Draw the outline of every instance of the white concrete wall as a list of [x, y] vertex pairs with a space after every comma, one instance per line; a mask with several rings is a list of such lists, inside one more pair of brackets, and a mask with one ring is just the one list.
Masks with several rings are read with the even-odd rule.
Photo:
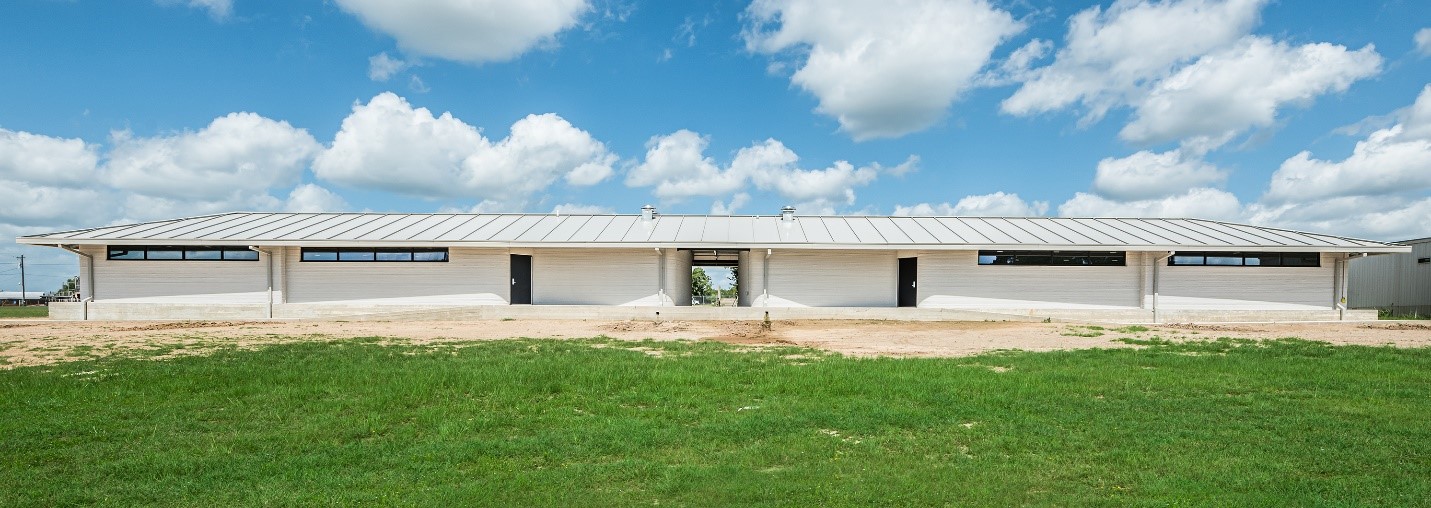
[[763, 306], [763, 267], [765, 250], [751, 250], [738, 253], [737, 261], [738, 307]]
[[304, 303], [327, 302], [446, 305], [506, 305], [510, 294], [510, 258], [506, 249], [484, 249], [450, 248], [448, 262], [302, 262], [299, 248], [288, 248], [286, 254], [286, 303]]
[[[103, 246], [85, 246], [82, 251], [94, 257], [94, 288], [81, 288], [85, 297], [92, 296], [98, 301], [153, 303], [265, 304], [268, 300], [267, 255], [260, 255], [259, 261], [172, 261], [108, 260]], [[81, 285], [90, 281], [87, 263], [81, 258]]]
[[918, 307], [977, 309], [1106, 309], [1139, 307], [1140, 286], [1139, 267], [1130, 256], [1129, 266], [1110, 267], [978, 265], [978, 251], [926, 251], [918, 253]]
[[[768, 300], [756, 296], [755, 306], [786, 307], [892, 307], [897, 304], [897, 260], [895, 251], [871, 251], [775, 250], [769, 258]], [[752, 251], [753, 265], [760, 265], [765, 253]]]
[[1166, 261], [1160, 266], [1158, 308], [1167, 310], [1188, 309], [1204, 310], [1215, 309], [1240, 310], [1304, 310], [1333, 308], [1335, 300], [1334, 289], [1336, 257], [1330, 254], [1322, 254], [1320, 267], [1237, 267], [1215, 266], [1167, 266]]
[[1431, 257], [1431, 238], [1411, 244], [1414, 252], [1405, 254], [1378, 255], [1352, 259], [1349, 268], [1349, 307], [1356, 308], [1390, 309], [1396, 312], [1418, 312], [1424, 314], [1431, 313], [1431, 263], [1418, 263], [1417, 259]]
[[663, 280], [666, 298], [666, 305], [683, 306], [689, 306], [691, 299], [691, 275], [693, 263], [693, 253], [689, 251], [683, 251], [676, 249], [663, 249], [665, 257], [665, 274]]
[[660, 281], [659, 256], [655, 249], [533, 249], [533, 304], [654, 306], [663, 304], [658, 294]]

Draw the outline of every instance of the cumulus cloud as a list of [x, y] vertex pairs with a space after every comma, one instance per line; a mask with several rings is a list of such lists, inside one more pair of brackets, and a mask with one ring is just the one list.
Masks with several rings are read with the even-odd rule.
[[346, 200], [327, 189], [315, 184], [310, 183], [296, 186], [289, 194], [283, 207], [286, 212], [339, 212], [348, 210], [349, 206]]
[[1024, 217], [1043, 216], [1048, 210], [1049, 204], [1043, 201], [1027, 202], [1014, 193], [995, 192], [991, 194], [966, 196], [953, 205], [946, 202], [938, 204], [921, 203], [909, 206], [896, 205], [893, 214], [899, 216], [987, 216]]
[[1059, 206], [1059, 215], [1074, 217], [1165, 217], [1237, 220], [1242, 217], [1241, 203], [1236, 196], [1223, 190], [1208, 188], [1192, 188], [1183, 193], [1155, 198], [1126, 201], [1116, 200], [1089, 193], [1076, 193], [1074, 197]]
[[560, 178], [575, 186], [592, 185], [609, 177], [617, 158], [589, 134], [554, 114], [530, 115], [513, 124], [509, 136], [495, 142], [484, 137], [478, 129], [445, 112], [437, 117], [425, 108], [414, 108], [404, 99], [389, 92], [374, 97], [366, 104], [356, 103], [329, 148], [318, 156], [312, 165], [316, 176], [339, 184], [392, 191], [420, 197], [470, 197], [506, 203], [520, 202], [533, 193], [546, 188]]
[[965, 91], [998, 45], [1024, 28], [1007, 12], [993, 7], [983, 0], [895, 0], [881, 2], [812, 0], [755, 0], [746, 11], [747, 22], [743, 35], [749, 51], [767, 54], [792, 53], [802, 59], [790, 82], [818, 98], [818, 112], [837, 118], [842, 129], [858, 140], [899, 136], [927, 128], [942, 118], [949, 106]]
[[380, 82], [389, 80], [393, 76], [405, 70], [413, 64], [402, 59], [390, 57], [386, 52], [381, 52], [369, 58], [369, 66], [368, 75], [371, 80]]
[[1431, 56], [1431, 28], [1422, 28], [1415, 33], [1413, 39], [1416, 51], [1424, 56]]
[[1144, 84], [1168, 75], [1175, 66], [1232, 43], [1250, 32], [1259, 19], [1259, 13], [1266, 0], [1193, 0], [1154, 2], [1143, 0], [1118, 0], [1105, 11], [1099, 5], [1080, 12], [1070, 18], [1064, 45], [1050, 65], [1034, 70], [1029, 79], [1001, 105], [1006, 114], [1023, 115], [1054, 111], [1080, 103], [1086, 110], [1085, 122], [1097, 121], [1112, 107], [1136, 96]]
[[1425, 224], [1431, 221], [1431, 85], [1427, 85], [1412, 105], [1388, 116], [1367, 118], [1362, 124], [1383, 124], [1383, 118], [1394, 118], [1393, 124], [1374, 131], [1356, 145], [1349, 156], [1339, 161], [1315, 159], [1305, 151], [1287, 159], [1272, 176], [1267, 191], [1256, 202], [1242, 203], [1231, 193], [1204, 185], [1220, 184], [1226, 173], [1202, 160], [1202, 150], [1185, 147], [1163, 153], [1140, 152], [1124, 159], [1105, 159], [1100, 165], [1093, 193], [1079, 193], [1059, 207], [1060, 216], [1088, 216], [1195, 217], [1230, 220], [1300, 230], [1384, 240], [1397, 240], [1425, 236]]
[[65, 139], [8, 130], [0, 128], [0, 180], [13, 183], [22, 183], [59, 187], [73, 187], [87, 185], [93, 180], [99, 157], [97, 146], [89, 144], [80, 139]]
[[1308, 105], [1323, 94], [1345, 91], [1352, 83], [1380, 73], [1382, 60], [1371, 45], [1353, 51], [1339, 45], [1318, 42], [1297, 46], [1250, 34], [1267, 0], [1119, 0], [1105, 10], [1097, 5], [1071, 17], [1065, 43], [1049, 65], [1027, 71], [1019, 67], [1041, 53], [1036, 45], [1016, 53], [1006, 62], [1002, 74], [1023, 85], [1000, 104], [1004, 113], [1022, 116], [1075, 108], [1083, 110], [1080, 126], [1100, 121], [1112, 108], [1127, 107], [1134, 109], [1131, 120], [1119, 133], [1124, 140], [1142, 144], [1181, 140], [1216, 147], [1252, 128], [1273, 126], [1281, 109], [1289, 105]]
[[1181, 148], [1159, 153], [1140, 151], [1125, 158], [1105, 158], [1098, 163], [1093, 189], [1096, 194], [1117, 200], [1132, 201], [1164, 197], [1192, 188], [1220, 184], [1226, 180], [1227, 173], [1213, 165], [1202, 161], [1200, 157], [1185, 155]]
[[710, 212], [711, 215], [733, 215], [738, 209], [742, 207], [750, 201], [750, 195], [746, 193], [738, 193], [728, 201], [722, 201], [718, 200], [713, 203]]
[[104, 171], [107, 181], [114, 187], [150, 196], [181, 199], [225, 199], [234, 193], [265, 191], [270, 188], [295, 184], [308, 162], [322, 148], [306, 130], [295, 128], [283, 121], [276, 121], [251, 113], [232, 113], [215, 119], [204, 129], [146, 138], [137, 137], [128, 131], [115, 131], [111, 137], [111, 148]]
[[1400, 114], [1401, 120], [1393, 126], [1375, 131], [1356, 144], [1351, 155], [1340, 161], [1315, 159], [1305, 150], [1286, 160], [1273, 175], [1265, 200], [1274, 203], [1311, 200], [1333, 197], [1382, 195], [1396, 193], [1417, 192], [1424, 193], [1431, 189], [1431, 85], [1427, 85], [1420, 93], [1413, 105]]
[[1354, 81], [1378, 74], [1382, 59], [1370, 45], [1355, 51], [1334, 44], [1320, 43], [1294, 47], [1262, 37], [1246, 37], [1231, 47], [1207, 55], [1157, 83], [1148, 95], [1137, 103], [1133, 120], [1121, 130], [1120, 136], [1126, 140], [1143, 143], [1197, 137], [1228, 138], [1249, 127], [1265, 127], [1273, 124], [1279, 108], [1288, 103], [1307, 104], [1321, 94], [1345, 91]]
[[1373, 196], [1346, 196], [1296, 203], [1256, 203], [1248, 206], [1245, 215], [1247, 221], [1255, 224], [1276, 226], [1296, 230], [1319, 232], [1388, 241], [1395, 241], [1426, 237], [1427, 232], [1425, 225], [1431, 222], [1431, 197], [1407, 195]]
[[462, 62], [479, 63], [511, 60], [537, 46], [554, 43], [556, 34], [577, 25], [580, 17], [592, 8], [586, 0], [415, 0], [400, 2], [385, 0], [335, 0], [340, 8], [356, 16], [368, 27], [391, 36], [407, 53], [432, 56]]
[[[778, 140], [769, 139], [738, 150], [728, 166], [723, 168], [705, 153], [710, 139], [688, 130], [680, 130], [669, 135], [657, 136], [648, 141], [644, 159], [627, 172], [626, 185], [633, 187], [654, 187], [653, 194], [664, 201], [674, 202], [697, 196], [725, 197], [752, 184], [756, 189], [772, 191], [782, 196], [821, 210], [855, 203], [855, 188], [865, 186], [877, 179], [881, 173], [903, 174], [912, 171], [918, 160], [914, 156], [897, 166], [887, 169], [878, 164], [857, 167], [845, 161], [837, 161], [829, 167], [821, 169], [800, 169], [798, 155]], [[717, 202], [712, 209], [726, 214], [744, 203], [745, 199], [733, 198], [730, 205]]]

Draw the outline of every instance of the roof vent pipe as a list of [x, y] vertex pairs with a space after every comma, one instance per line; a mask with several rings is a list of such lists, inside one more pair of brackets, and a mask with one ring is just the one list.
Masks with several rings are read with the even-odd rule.
[[642, 219], [648, 221], [653, 220], [656, 214], [656, 210], [654, 206], [648, 204], [641, 208], [641, 215]]
[[793, 222], [794, 218], [795, 208], [792, 206], [786, 206], [781, 209], [781, 221], [784, 223], [789, 223]]

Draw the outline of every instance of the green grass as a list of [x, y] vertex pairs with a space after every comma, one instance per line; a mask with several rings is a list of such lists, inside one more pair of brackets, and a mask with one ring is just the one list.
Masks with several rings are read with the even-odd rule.
[[505, 341], [430, 347], [380, 345], [373, 341], [294, 344], [165, 360], [115, 358], [0, 371], [0, 505], [365, 505], [416, 504], [530, 506], [781, 504], [785, 505], [1416, 505], [1431, 499], [1431, 350], [1333, 346], [1296, 340], [1177, 343], [1141, 338], [1142, 349], [993, 354], [959, 359], [858, 359], [793, 348], [748, 352], [709, 342]]
[[1149, 331], [1149, 328], [1139, 325], [1130, 325], [1125, 327], [1115, 328], [1112, 330], [1122, 333], [1136, 333], [1145, 332]]
[[36, 305], [32, 306], [0, 306], [0, 319], [9, 318], [43, 318], [48, 317], [48, 307], [41, 305]]
[[1389, 309], [1378, 309], [1378, 320], [1431, 320], [1431, 315], [1426, 315], [1414, 312], [1410, 313], [1398, 313], [1394, 312]]

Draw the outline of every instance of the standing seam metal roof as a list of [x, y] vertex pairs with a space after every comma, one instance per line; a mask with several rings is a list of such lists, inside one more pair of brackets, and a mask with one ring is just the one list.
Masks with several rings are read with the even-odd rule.
[[1043, 249], [1199, 250], [1278, 249], [1350, 252], [1403, 252], [1409, 248], [1381, 242], [1200, 219], [1104, 218], [809, 216], [795, 216], [793, 223], [784, 223], [779, 216], [660, 215], [648, 221], [632, 215], [322, 213], [270, 213], [238, 212], [125, 225], [110, 226], [20, 237], [18, 243], [46, 245], [71, 244], [170, 244], [263, 245], [425, 244], [517, 246], [688, 247], [704, 246], [808, 248]]

